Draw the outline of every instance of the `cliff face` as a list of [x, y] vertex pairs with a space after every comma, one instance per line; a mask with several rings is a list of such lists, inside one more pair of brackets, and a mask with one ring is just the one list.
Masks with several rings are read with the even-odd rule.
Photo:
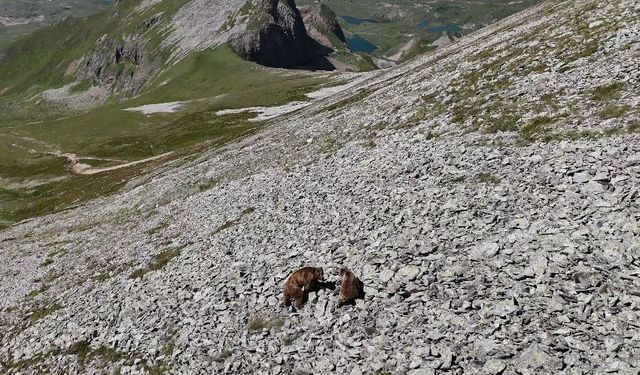
[[99, 40], [95, 49], [80, 61], [75, 75], [78, 80], [89, 80], [101, 85], [108, 85], [112, 92], [124, 96], [132, 96], [138, 94], [149, 78], [160, 65], [159, 59], [154, 59], [148, 50], [142, 38], [126, 38], [120, 42], [108, 35]]
[[229, 43], [238, 55], [248, 60], [257, 62], [264, 65], [276, 67], [295, 67], [306, 63], [318, 57], [318, 50], [314, 42], [307, 34], [303, 20], [293, 0], [256, 0], [245, 30], [236, 34], [230, 38]]

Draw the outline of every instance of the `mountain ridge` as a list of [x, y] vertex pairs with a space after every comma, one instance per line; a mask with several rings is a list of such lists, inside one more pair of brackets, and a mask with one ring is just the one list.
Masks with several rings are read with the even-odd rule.
[[[149, 81], [191, 54], [227, 44], [244, 59], [275, 67], [293, 67], [303, 65], [321, 57], [321, 49], [306, 33], [302, 19], [293, 1], [265, 0], [247, 0], [242, 2], [221, 0], [183, 0], [175, 2], [138, 1], [118, 1], [111, 9], [84, 19], [69, 20], [40, 31], [6, 51], [4, 59], [0, 61], [0, 76], [10, 82], [9, 74], [19, 70], [25, 58], [24, 50], [35, 49], [34, 53], [50, 54], [38, 63], [43, 67], [28, 75], [22, 74], [22, 79], [32, 85], [46, 83], [43, 79], [67, 84], [72, 76], [79, 81], [87, 79], [98, 85], [107, 87], [116, 94], [126, 97], [137, 96]], [[84, 34], [82, 39], [73, 36], [51, 38], [45, 46], [36, 41], [61, 32], [68, 34]], [[5, 96], [22, 88], [22, 84], [2, 88]], [[53, 48], [67, 51], [61, 52], [42, 52]], [[47, 69], [47, 74], [43, 75], [40, 71]], [[1, 74], [4, 69], [6, 77]]]

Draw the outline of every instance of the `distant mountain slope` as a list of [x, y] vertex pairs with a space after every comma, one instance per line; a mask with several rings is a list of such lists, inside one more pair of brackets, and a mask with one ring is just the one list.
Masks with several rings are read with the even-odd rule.
[[[640, 100], [640, 3], [636, 0], [552, 0], [506, 19], [414, 61], [367, 78], [359, 86], [272, 121], [259, 132], [223, 147], [204, 147], [164, 165], [155, 162], [141, 177], [132, 180], [116, 195], [4, 229], [0, 235], [0, 373], [156, 373], [395, 374], [472, 373], [477, 374], [637, 373], [640, 368], [638, 340], [640, 200]], [[339, 282], [338, 270], [346, 265], [363, 280], [366, 296], [353, 306], [337, 307], [337, 289], [312, 293], [305, 308], [294, 315], [280, 307], [282, 284], [293, 270], [308, 265], [324, 267], [327, 281]]]
[[111, 5], [113, 0], [0, 0], [0, 51], [13, 42], [31, 33], [44, 25], [55, 23], [68, 16], [79, 17], [86, 16], [97, 12]]
[[7, 50], [0, 64], [0, 91], [4, 96], [38, 86], [47, 88], [78, 80], [90, 80], [95, 85], [104, 86], [122, 97], [136, 95], [151, 79], [192, 53], [197, 53], [226, 43], [243, 58], [265, 65], [277, 67], [294, 67], [308, 63], [321, 55], [318, 46], [306, 33], [302, 19], [293, 1], [263, 0], [230, 1], [224, 0], [211, 0], [141, 1], [125, 0], [117, 3], [111, 10], [83, 19], [69, 19], [52, 27], [38, 31], [25, 40]]
[[[520, 1], [502, 0], [479, 0], [475, 1], [457, 0], [399, 0], [395, 1], [357, 0], [346, 1], [340, 0], [322, 0], [321, 4], [330, 8], [338, 15], [338, 19], [346, 34], [349, 46], [356, 51], [365, 51], [372, 49], [368, 54], [381, 58], [398, 62], [408, 60], [425, 51], [459, 38], [489, 24], [540, 2], [540, 0], [524, 0]], [[298, 4], [302, 6], [317, 4], [317, 0], [299, 0]]]

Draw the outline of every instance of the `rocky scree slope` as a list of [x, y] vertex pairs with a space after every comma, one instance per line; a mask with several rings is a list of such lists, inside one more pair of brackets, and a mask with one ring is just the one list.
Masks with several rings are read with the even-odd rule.
[[[0, 371], [7, 373], [63, 372], [68, 373], [262, 373], [431, 374], [435, 373], [530, 374], [637, 373], [640, 366], [640, 255], [640, 167], [638, 93], [640, 89], [640, 2], [634, 0], [548, 2], [512, 17], [406, 65], [372, 76], [352, 93], [336, 96], [273, 122], [266, 130], [231, 145], [173, 162], [152, 174], [131, 181], [121, 193], [71, 210], [19, 224], [0, 233]], [[327, 279], [338, 281], [339, 267], [348, 266], [364, 281], [367, 296], [355, 306], [337, 309], [337, 290], [314, 293], [305, 308], [296, 315], [279, 308], [281, 287], [290, 272], [303, 265], [324, 266]]]

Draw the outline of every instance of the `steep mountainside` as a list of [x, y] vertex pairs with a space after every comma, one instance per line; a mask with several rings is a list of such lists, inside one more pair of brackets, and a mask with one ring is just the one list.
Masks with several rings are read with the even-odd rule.
[[[545, 2], [399, 67], [370, 76], [350, 90], [269, 121], [261, 131], [220, 148], [212, 147], [155, 167], [132, 181], [117, 195], [13, 226], [0, 233], [0, 373], [139, 373], [406, 374], [531, 374], [638, 373], [640, 366], [640, 275], [640, 132], [640, 0], [571, 0]], [[364, 282], [366, 297], [355, 305], [337, 308], [337, 289], [312, 293], [305, 308], [294, 314], [280, 307], [281, 287], [289, 273], [303, 265], [322, 266], [329, 281], [338, 281], [339, 268], [349, 266]]]

